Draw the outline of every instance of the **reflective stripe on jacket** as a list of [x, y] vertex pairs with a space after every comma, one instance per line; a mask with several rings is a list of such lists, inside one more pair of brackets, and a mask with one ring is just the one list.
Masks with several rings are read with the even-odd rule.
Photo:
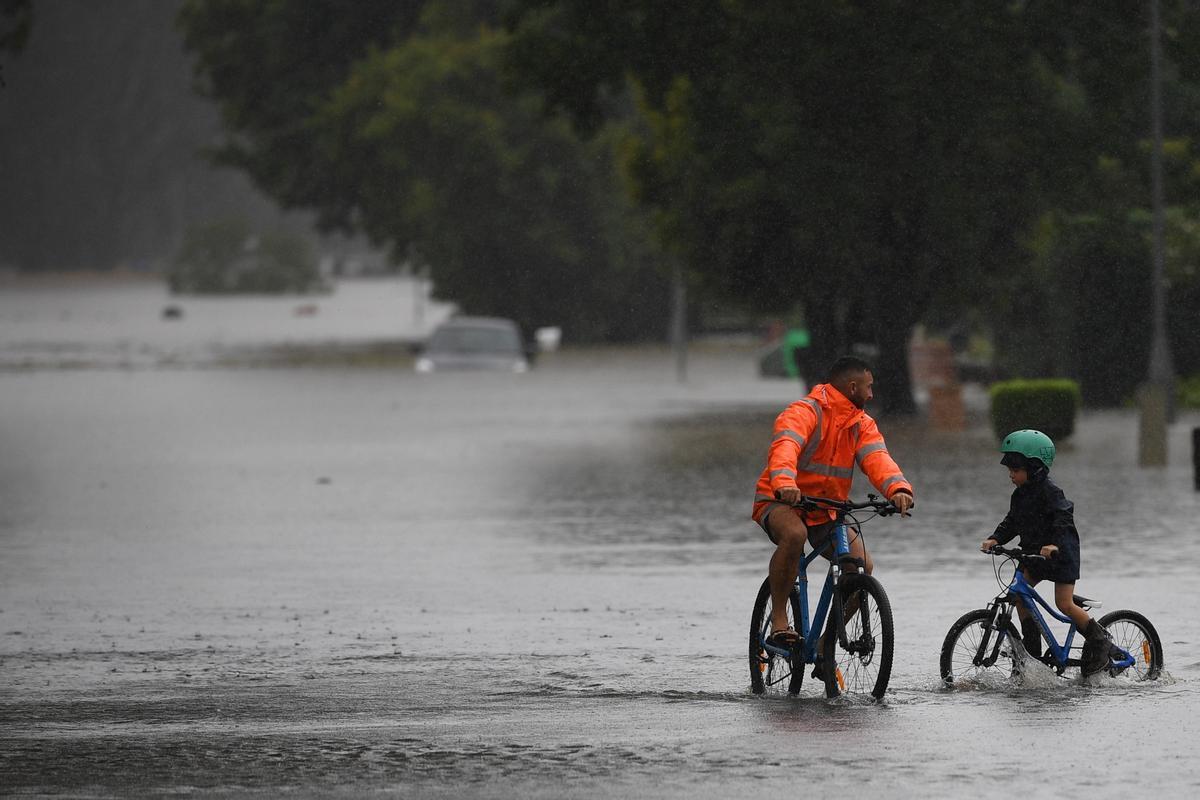
[[[874, 420], [830, 384], [818, 384], [807, 396], [787, 407], [776, 419], [766, 467], [760, 476], [756, 489], [752, 517], [757, 521], [776, 502], [774, 492], [779, 489], [796, 487], [805, 495], [842, 499], [849, 498], [854, 468], [856, 463], [882, 496], [890, 499], [896, 491], [904, 490], [912, 494], [912, 487], [888, 452], [883, 438]], [[807, 525], [819, 524], [834, 518], [835, 513], [826, 509], [802, 514]]]

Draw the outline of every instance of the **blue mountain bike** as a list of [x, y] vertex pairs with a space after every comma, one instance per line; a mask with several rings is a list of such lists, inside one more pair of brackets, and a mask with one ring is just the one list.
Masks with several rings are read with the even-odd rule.
[[[852, 512], [869, 510], [882, 517], [898, 512], [892, 503], [869, 494], [866, 502], [841, 501], [815, 497], [802, 497], [796, 505], [805, 510], [830, 509], [837, 514], [831, 542], [833, 557], [810, 625], [807, 566], [823, 552], [830, 552], [828, 546], [802, 557], [797, 578], [789, 596], [788, 621], [801, 637], [790, 649], [770, 644], [772, 605], [769, 579], [764, 581], [754, 604], [749, 635], [749, 667], [753, 694], [775, 693], [795, 695], [801, 690], [806, 664], [816, 665], [814, 677], [822, 678], [826, 696], [869, 696], [881, 699], [886, 690], [892, 666], [894, 633], [891, 606], [883, 587], [876, 579], [865, 573], [862, 562], [849, 554], [849, 533], [851, 525], [861, 537], [861, 521]], [[824, 636], [813, 635], [825, 628]]]
[[[1003, 590], [987, 607], [966, 613], [952, 625], [943, 643], [940, 659], [941, 678], [947, 686], [978, 684], [1001, 685], [1020, 673], [1027, 654], [1012, 616], [1018, 605], [1024, 607], [1035, 621], [1046, 649], [1038, 659], [1052, 668], [1062, 677], [1069, 669], [1078, 670], [1081, 666], [1082, 636], [1076, 637], [1078, 630], [1070, 618], [1051, 607], [1025, 578], [1022, 567], [1045, 558], [1041, 555], [997, 546], [989, 552], [1004, 559], [995, 566]], [[1111, 636], [1107, 673], [1113, 677], [1123, 677], [1133, 681], [1152, 680], [1159, 677], [1163, 664], [1163, 650], [1157, 630], [1142, 614], [1128, 610], [1117, 610], [1098, 620]], [[1060, 645], [1041, 610], [1069, 626]], [[1100, 608], [1101, 602], [1075, 595], [1075, 603], [1085, 609]], [[1013, 576], [1006, 586], [1000, 575], [1003, 567], [1009, 564], [1015, 568]]]

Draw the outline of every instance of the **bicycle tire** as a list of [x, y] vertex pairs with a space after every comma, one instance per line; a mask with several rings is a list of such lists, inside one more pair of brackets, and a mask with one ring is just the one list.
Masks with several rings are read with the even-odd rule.
[[1164, 658], [1161, 640], [1155, 628], [1142, 614], [1129, 610], [1116, 610], [1099, 619], [1099, 624], [1107, 630], [1114, 644], [1128, 652], [1134, 657], [1135, 663], [1130, 667], [1119, 669], [1110, 666], [1110, 673], [1114, 678], [1123, 676], [1137, 681], [1157, 679], [1161, 673]]
[[[877, 700], [883, 697], [889, 681], [893, 658], [894, 638], [893, 617], [889, 599], [881, 584], [872, 575], [854, 574], [842, 578], [838, 586], [840, 601], [831, 611], [824, 638], [821, 667], [827, 697], [859, 697], [870, 695]], [[850, 650], [843, 649], [838, 633], [834, 609], [844, 609], [849, 607], [854, 610], [846, 620], [846, 635]]]
[[[752, 693], [758, 695], [764, 694], [783, 693], [785, 688], [788, 695], [797, 695], [802, 687], [804, 674], [802, 654], [798, 654], [798, 659], [788, 659], [765, 650], [762, 646], [762, 639], [770, 633], [771, 619], [771, 601], [770, 580], [765, 579], [759, 591], [753, 609], [749, 635], [749, 667]], [[800, 618], [800, 601], [798, 590], [793, 586], [789, 596], [789, 623], [798, 630], [797, 622]]]
[[[940, 672], [943, 683], [948, 686], [954, 686], [960, 681], [997, 685], [1009, 683], [1019, 667], [1013, 651], [1013, 643], [1022, 641], [1010, 618], [1004, 618], [1001, 632], [989, 631], [987, 627], [993, 613], [990, 609], [976, 609], [961, 616], [950, 628], [944, 640], [940, 655]], [[988, 657], [995, 656], [993, 663], [976, 665], [974, 660], [986, 633], [988, 637], [986, 650]], [[991, 637], [998, 634], [1000, 638], [993, 641]]]

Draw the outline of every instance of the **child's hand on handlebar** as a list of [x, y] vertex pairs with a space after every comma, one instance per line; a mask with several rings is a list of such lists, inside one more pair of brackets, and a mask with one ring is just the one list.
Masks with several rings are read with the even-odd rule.
[[985, 553], [990, 552], [993, 547], [997, 546], [998, 542], [993, 538], [989, 538], [984, 540], [980, 546], [980, 550]]

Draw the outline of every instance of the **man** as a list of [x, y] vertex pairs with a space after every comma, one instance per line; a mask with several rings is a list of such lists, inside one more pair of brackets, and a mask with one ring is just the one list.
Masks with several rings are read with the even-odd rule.
[[[878, 491], [906, 515], [913, 504], [913, 489], [889, 453], [874, 420], [862, 410], [873, 397], [873, 377], [868, 363], [855, 357], [842, 357], [831, 366], [827, 383], [815, 386], [808, 396], [790, 405], [776, 419], [767, 464], [757, 484], [752, 516], [776, 546], [769, 568], [772, 603], [772, 643], [786, 648], [798, 642], [799, 635], [787, 622], [788, 597], [796, 577], [806, 540], [828, 558], [832, 556], [830, 541], [836, 518], [831, 510], [803, 511], [794, 505], [802, 495], [848, 500], [856, 462]], [[851, 529], [850, 554], [862, 560], [868, 574], [874, 567], [860, 535]]]

